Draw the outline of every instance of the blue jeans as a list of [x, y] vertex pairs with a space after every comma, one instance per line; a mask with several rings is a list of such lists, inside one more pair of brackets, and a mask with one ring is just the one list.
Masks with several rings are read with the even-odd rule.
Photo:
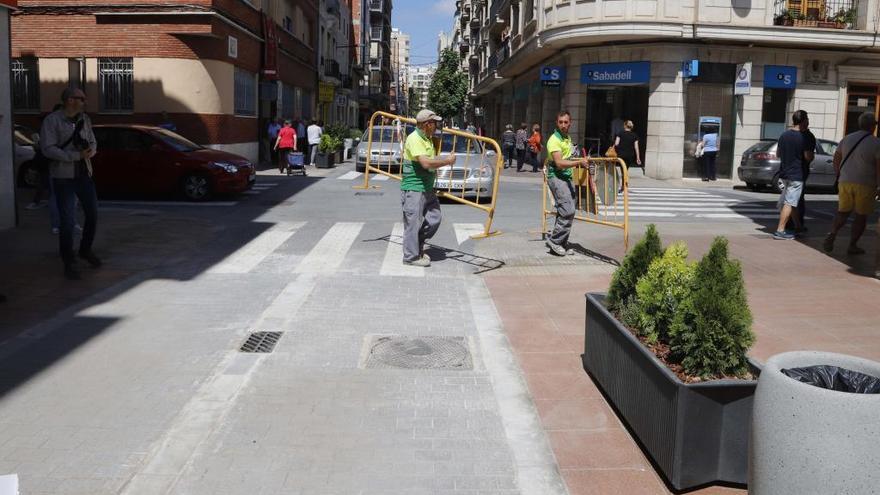
[[78, 198], [85, 214], [85, 223], [79, 249], [79, 253], [87, 253], [91, 251], [96, 232], [97, 220], [97, 201], [96, 192], [93, 180], [85, 175], [72, 179], [52, 179], [55, 197], [58, 209], [60, 222], [59, 245], [61, 257], [66, 266], [72, 264], [75, 259], [73, 248], [73, 232], [76, 221], [76, 199]]
[[513, 163], [516, 158], [516, 151], [514, 145], [508, 145], [501, 148], [504, 156], [504, 167], [507, 168], [513, 165]]

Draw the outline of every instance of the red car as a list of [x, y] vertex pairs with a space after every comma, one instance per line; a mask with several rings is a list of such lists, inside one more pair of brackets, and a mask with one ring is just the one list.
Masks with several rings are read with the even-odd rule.
[[237, 155], [200, 146], [173, 132], [160, 127], [136, 125], [95, 125], [94, 132], [98, 145], [98, 152], [92, 161], [96, 186], [99, 196], [163, 196], [179, 194], [189, 200], [200, 201], [205, 200], [216, 194], [230, 194], [239, 193], [251, 188], [256, 178], [256, 167], [246, 159]]

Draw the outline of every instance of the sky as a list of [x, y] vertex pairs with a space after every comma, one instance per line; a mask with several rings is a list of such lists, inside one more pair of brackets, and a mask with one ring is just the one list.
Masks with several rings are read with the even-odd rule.
[[418, 65], [436, 62], [438, 37], [440, 31], [450, 32], [453, 24], [453, 18], [455, 10], [455, 0], [392, 0], [392, 26], [411, 36], [411, 65]]

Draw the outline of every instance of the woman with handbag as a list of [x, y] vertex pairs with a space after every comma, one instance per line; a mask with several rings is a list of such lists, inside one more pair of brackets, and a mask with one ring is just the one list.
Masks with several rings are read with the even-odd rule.
[[640, 153], [638, 135], [633, 132], [634, 125], [632, 121], [628, 120], [624, 122], [624, 131], [615, 137], [615, 142], [614, 149], [618, 158], [622, 159], [628, 167], [641, 166], [642, 164], [640, 157]]
[[542, 137], [540, 131], [540, 125], [536, 123], [532, 127], [532, 133], [528, 141], [527, 147], [528, 161], [532, 166], [533, 170], [531, 171], [534, 173], [538, 172], [539, 168], [539, 161], [538, 157], [542, 150]]

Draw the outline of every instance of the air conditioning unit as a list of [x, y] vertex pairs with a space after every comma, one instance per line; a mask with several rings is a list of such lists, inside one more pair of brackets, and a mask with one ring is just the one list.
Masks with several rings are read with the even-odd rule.
[[816, 60], [806, 60], [804, 68], [804, 82], [809, 83], [828, 83], [829, 69], [830, 64], [828, 61]]

